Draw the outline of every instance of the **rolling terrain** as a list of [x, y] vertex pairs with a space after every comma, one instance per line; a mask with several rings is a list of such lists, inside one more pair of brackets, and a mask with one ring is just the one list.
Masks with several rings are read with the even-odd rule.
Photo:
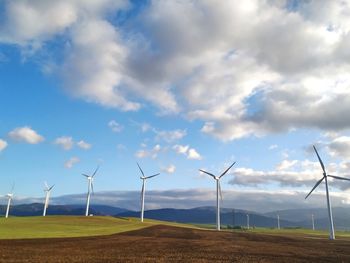
[[131, 262], [346, 262], [350, 262], [349, 240], [342, 239], [330, 241], [323, 237], [312, 236], [308, 235], [299, 236], [263, 233], [237, 232], [203, 230], [162, 225], [155, 225], [141, 229], [110, 235], [89, 237], [71, 238], [39, 239], [0, 240], [0, 262], [7, 262]]
[[[311, 214], [315, 215], [315, 225], [316, 229], [324, 230], [328, 228], [328, 218], [326, 208], [304, 209], [292, 209], [276, 211], [265, 213], [259, 213], [252, 211], [248, 211], [236, 209], [233, 216], [232, 209], [221, 208], [221, 222], [223, 227], [226, 227], [227, 225], [246, 226], [246, 215], [249, 214], [250, 218], [250, 225], [257, 227], [277, 227], [276, 215], [279, 214], [280, 218], [281, 227], [294, 227], [311, 228]], [[175, 209], [171, 208], [150, 210], [145, 210], [145, 218], [173, 222], [193, 224], [215, 224], [216, 216], [215, 207], [198, 207], [189, 209]], [[139, 217], [139, 211], [131, 211], [123, 208], [101, 205], [91, 205], [90, 210], [91, 214], [95, 215], [104, 216], [135, 217]], [[37, 203], [29, 204], [15, 205], [11, 207], [10, 216], [42, 216], [43, 204]], [[74, 215], [79, 216], [85, 214], [85, 205], [50, 205], [48, 209], [48, 215]], [[338, 230], [350, 230], [350, 210], [345, 208], [333, 207], [335, 227]], [[5, 214], [5, 205], [0, 206], [0, 215]]]

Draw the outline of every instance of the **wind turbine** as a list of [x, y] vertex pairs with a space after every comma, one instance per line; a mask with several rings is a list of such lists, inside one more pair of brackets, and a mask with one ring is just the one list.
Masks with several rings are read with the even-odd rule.
[[247, 216], [247, 229], [249, 230], [250, 229], [249, 218], [249, 214], [245, 215]]
[[43, 216], [46, 216], [46, 212], [49, 204], [49, 200], [51, 191], [54, 186], [53, 184], [51, 187], [48, 186], [46, 182], [45, 181], [45, 186], [44, 191], [46, 194], [44, 208], [43, 212]]
[[315, 230], [314, 217], [313, 213], [311, 216], [312, 222], [312, 230]]
[[85, 216], [87, 216], [89, 215], [89, 211], [90, 201], [91, 193], [94, 193], [93, 184], [94, 177], [96, 174], [99, 168], [99, 166], [97, 166], [97, 167], [93, 174], [92, 175], [82, 174], [82, 175], [86, 177], [88, 181], [88, 187], [87, 198], [86, 211]]
[[235, 162], [225, 170], [220, 176], [216, 176], [213, 174], [203, 170], [199, 169], [199, 171], [200, 171], [207, 174], [212, 177], [213, 177], [216, 182], [216, 203], [217, 207], [216, 216], [216, 228], [219, 232], [220, 230], [220, 209], [219, 194], [222, 201], [222, 195], [220, 183], [220, 179], [229, 171], [236, 162]]
[[277, 225], [279, 231], [280, 229], [280, 218], [278, 213], [277, 215]]
[[142, 181], [141, 199], [141, 213], [140, 218], [141, 216], [141, 222], [145, 221], [144, 220], [144, 209], [145, 191], [145, 184], [147, 179], [160, 175], [160, 173], [159, 173], [149, 176], [146, 177], [143, 171], [138, 163], [137, 164], [139, 169], [142, 175], [140, 178]]
[[323, 176], [315, 185], [309, 193], [305, 198], [306, 200], [310, 195], [318, 186], [323, 180], [325, 180], [326, 190], [327, 203], [329, 220], [330, 234], [329, 238], [332, 240], [336, 239], [335, 238], [334, 226], [332, 213], [330, 197], [329, 196], [328, 182], [327, 178], [330, 177], [337, 179], [350, 181], [350, 179], [332, 175], [327, 174], [325, 167], [314, 145], [313, 147], [315, 152], [318, 158], [320, 164], [323, 171]]
[[6, 212], [5, 218], [8, 218], [10, 207], [12, 199], [13, 199], [14, 194], [13, 190], [14, 192], [14, 186], [15, 186], [13, 183], [11, 190], [12, 191], [5, 196], [8, 198], [8, 202]]

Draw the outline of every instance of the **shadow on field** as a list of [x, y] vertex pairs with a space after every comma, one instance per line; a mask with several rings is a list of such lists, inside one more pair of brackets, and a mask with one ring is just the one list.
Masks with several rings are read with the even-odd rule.
[[346, 240], [339, 240], [331, 241], [324, 239], [314, 239], [298, 237], [289, 237], [266, 235], [265, 234], [220, 232], [158, 225], [138, 230], [107, 236], [76, 238], [68, 238], [17, 240], [0, 240], [0, 262], [7, 262], [140, 262], [350, 262], [350, 242]]

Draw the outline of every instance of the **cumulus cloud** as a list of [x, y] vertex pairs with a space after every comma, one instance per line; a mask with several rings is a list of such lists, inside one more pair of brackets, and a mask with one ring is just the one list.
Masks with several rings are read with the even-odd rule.
[[80, 162], [80, 159], [77, 157], [73, 157], [71, 158], [65, 162], [64, 167], [68, 169], [72, 168], [74, 165]]
[[196, 160], [200, 160], [202, 159], [201, 155], [194, 149], [192, 148], [188, 150], [188, 154], [187, 158], [190, 159]]
[[116, 120], [111, 120], [108, 124], [108, 125], [111, 129], [112, 131], [117, 133], [122, 131], [124, 127], [120, 124], [115, 121]]
[[162, 168], [162, 172], [168, 173], [169, 174], [173, 174], [176, 170], [176, 166], [172, 164], [169, 165], [169, 166]]
[[176, 129], [178, 130], [167, 131], [154, 129], [154, 133], [156, 134], [156, 140], [162, 140], [169, 143], [176, 141], [181, 139], [187, 135], [187, 132], [184, 130]]
[[201, 160], [202, 158], [202, 157], [194, 148], [190, 148], [189, 145], [179, 145], [177, 144], [172, 147], [174, 151], [178, 154], [182, 154], [186, 156], [188, 160], [189, 159], [196, 160]]
[[8, 143], [4, 140], [0, 139], [0, 152], [2, 152], [8, 145]]
[[20, 127], [16, 128], [10, 132], [8, 134], [10, 138], [14, 140], [19, 142], [23, 142], [31, 144], [37, 144], [43, 141], [44, 141], [44, 137], [39, 134], [34, 130], [30, 127], [26, 126], [24, 127]]
[[63, 148], [62, 149], [66, 150], [70, 150], [74, 146], [74, 142], [72, 138], [73, 137], [63, 136], [62, 137], [56, 138], [54, 142], [54, 144], [58, 145]]
[[82, 140], [81, 139], [78, 143], [77, 141], [77, 146], [82, 149], [85, 150], [89, 150], [92, 146], [92, 145]]
[[149, 150], [145, 149], [141, 149], [136, 152], [135, 155], [138, 158], [144, 158], [151, 157], [149, 158], [155, 159], [157, 158], [159, 153], [162, 149], [160, 145], [158, 144], [153, 147], [153, 148]]
[[299, 128], [315, 128], [327, 131], [350, 129], [350, 96], [348, 91], [350, 86], [349, 57], [350, 5], [348, 1], [300, 1], [293, 6], [287, 5], [287, 1], [264, 1], [250, 0], [237, 2], [208, 0], [202, 1], [151, 1], [138, 13], [131, 17], [127, 27], [114, 23], [108, 12], [122, 12], [131, 6], [124, 0], [83, 1], [79, 0], [47, 1], [34, 0], [30, 2], [14, 0], [3, 2], [4, 17], [0, 30], [0, 42], [38, 51], [45, 49], [45, 44], [58, 38], [63, 39], [62, 54], [57, 54], [57, 72], [62, 78], [62, 85], [67, 93], [73, 96], [108, 107], [114, 107], [124, 111], [138, 110], [145, 104], [152, 104], [160, 114], [168, 113], [179, 114], [184, 118], [202, 122], [202, 132], [226, 141], [249, 136], [262, 136], [269, 133], [283, 132]]

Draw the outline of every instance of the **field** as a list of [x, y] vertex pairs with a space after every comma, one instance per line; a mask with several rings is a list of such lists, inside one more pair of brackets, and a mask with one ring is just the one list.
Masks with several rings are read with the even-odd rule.
[[[108, 235], [142, 228], [158, 224], [160, 223], [155, 220], [146, 220], [142, 224], [138, 218], [119, 218], [104, 216], [82, 217], [84, 216], [48, 216], [46, 217], [20, 217], [0, 218], [0, 239], [15, 239], [38, 238], [76, 237]], [[164, 224], [179, 226], [187, 226], [181, 224], [161, 222]]]
[[[117, 219], [113, 218], [51, 217], [52, 229], [46, 230], [46, 236], [77, 235], [90, 235], [85, 237], [63, 238], [46, 238], [28, 239], [30, 232], [36, 232], [41, 229], [42, 218], [19, 218], [14, 220], [13, 227], [18, 226], [13, 233], [17, 238], [21, 236], [24, 229], [28, 229], [24, 235], [27, 239], [0, 239], [0, 262], [350, 262], [350, 238], [344, 237], [334, 241], [328, 241], [323, 232], [316, 235], [309, 233], [303, 233], [301, 229], [295, 232], [291, 230], [280, 230], [280, 231], [257, 229], [253, 231], [223, 231], [219, 232], [189, 227], [181, 227], [170, 224], [164, 225], [156, 221], [149, 221], [144, 224], [139, 223], [136, 219]], [[31, 230], [18, 224], [26, 220], [32, 221], [27, 225], [38, 225]], [[78, 226], [65, 221], [65, 226], [57, 226], [57, 221], [73, 220]], [[0, 220], [0, 232], [5, 229], [4, 222]], [[37, 237], [45, 237], [45, 232], [37, 233]], [[69, 234], [65, 229], [67, 227], [73, 231]], [[7, 231], [7, 238], [10, 238], [10, 231]], [[87, 227], [87, 232], [83, 231]]]

